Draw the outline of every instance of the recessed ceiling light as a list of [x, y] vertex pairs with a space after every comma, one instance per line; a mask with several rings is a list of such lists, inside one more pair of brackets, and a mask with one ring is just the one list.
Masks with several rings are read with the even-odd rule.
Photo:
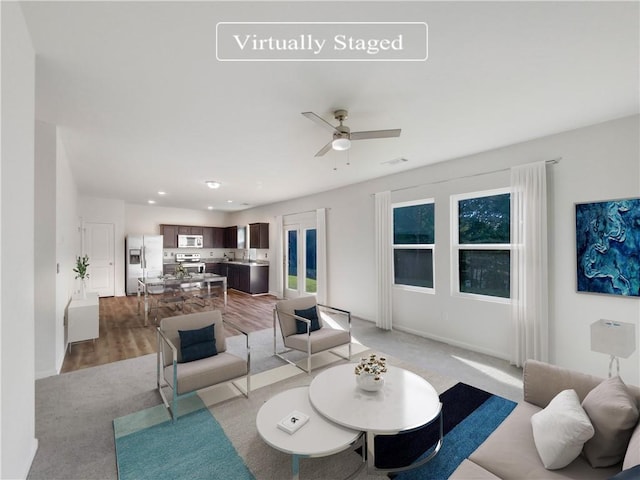
[[150, 204], [154, 204], [157, 202], [154, 200], [148, 200], [148, 203]]
[[157, 194], [163, 196], [161, 195], [166, 195], [166, 192], [164, 191], [158, 191]]
[[233, 200], [227, 200], [227, 203], [233, 203]]
[[208, 206], [207, 209], [209, 210], [213, 210], [214, 207], [212, 206]]
[[206, 181], [205, 183], [208, 187], [212, 189], [216, 189], [220, 187], [221, 186], [220, 182], [214, 181]]

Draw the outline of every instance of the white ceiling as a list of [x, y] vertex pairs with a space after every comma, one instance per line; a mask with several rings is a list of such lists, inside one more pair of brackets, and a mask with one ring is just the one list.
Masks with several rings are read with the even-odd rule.
[[[36, 95], [38, 119], [58, 125], [80, 193], [142, 204], [153, 198], [162, 206], [232, 211], [305, 195], [639, 112], [639, 2], [554, 2], [280, 2], [25, 2], [22, 6], [38, 57]], [[429, 59], [422, 62], [218, 62], [215, 56], [215, 24], [222, 21], [425, 21], [429, 26]], [[402, 137], [354, 142], [349, 154], [333, 151], [318, 159], [313, 156], [330, 138], [330, 133], [302, 116], [302, 111], [313, 111], [333, 123], [332, 111], [344, 107], [351, 113], [346, 123], [355, 131], [402, 128]], [[204, 180], [221, 181], [220, 190], [206, 189]], [[395, 165], [382, 163], [402, 156], [410, 161]]]

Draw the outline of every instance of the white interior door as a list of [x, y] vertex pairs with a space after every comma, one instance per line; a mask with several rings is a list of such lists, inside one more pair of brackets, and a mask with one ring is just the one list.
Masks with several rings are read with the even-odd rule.
[[317, 291], [317, 248], [316, 244], [317, 234], [315, 224], [309, 223], [300, 223], [296, 224], [289, 224], [284, 226], [284, 255], [285, 263], [284, 294], [285, 298], [294, 298], [305, 295], [314, 295]]
[[89, 256], [89, 262], [87, 286], [88, 291], [98, 292], [99, 297], [114, 296], [114, 292], [115, 264], [114, 259], [115, 255], [114, 248], [114, 225], [109, 223], [85, 223], [83, 231], [84, 232], [83, 243], [83, 253]]

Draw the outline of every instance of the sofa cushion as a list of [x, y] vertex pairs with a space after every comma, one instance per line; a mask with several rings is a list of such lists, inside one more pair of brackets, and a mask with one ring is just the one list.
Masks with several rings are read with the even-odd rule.
[[584, 454], [592, 467], [604, 467], [614, 465], [622, 461], [625, 455], [632, 434], [638, 420], [639, 413], [635, 400], [620, 377], [613, 377], [602, 382], [587, 394], [582, 404], [594, 427], [595, 431], [594, 437], [584, 444]]
[[[179, 395], [204, 388], [219, 383], [235, 379], [244, 376], [248, 374], [247, 365], [247, 361], [235, 355], [224, 352], [217, 355], [196, 361], [177, 364], [178, 387], [177, 392]], [[164, 369], [165, 379], [169, 385], [173, 387], [173, 367], [169, 366]]]
[[531, 422], [531, 416], [542, 409], [526, 402], [520, 402], [505, 420], [468, 459], [500, 478], [506, 480], [538, 479], [553, 480], [565, 479], [582, 480], [602, 480], [614, 475], [620, 471], [619, 466], [599, 469], [593, 469], [583, 457], [579, 456], [565, 468], [560, 470], [547, 470], [542, 463], [536, 449], [533, 437]]
[[636, 465], [640, 465], [640, 423], [639, 421], [633, 432], [627, 448], [623, 463], [623, 469], [628, 469]]
[[564, 468], [576, 458], [582, 450], [584, 443], [594, 435], [594, 429], [587, 415], [580, 404], [580, 401], [575, 390], [569, 389], [561, 392], [553, 398], [546, 408], [531, 417], [533, 435], [536, 448], [545, 467], [552, 470]]
[[456, 469], [450, 477], [449, 480], [500, 480], [499, 478], [473, 462], [465, 459]]
[[[331, 328], [328, 327], [312, 332], [310, 336], [311, 342], [311, 352], [312, 354], [349, 343], [350, 339], [348, 331]], [[284, 345], [288, 348], [305, 351], [307, 350], [307, 341], [309, 337], [306, 333], [287, 336], [284, 340]]]

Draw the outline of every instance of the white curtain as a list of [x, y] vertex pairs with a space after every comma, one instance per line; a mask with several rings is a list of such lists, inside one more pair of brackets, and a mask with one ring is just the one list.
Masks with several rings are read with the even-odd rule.
[[521, 367], [529, 358], [548, 362], [549, 339], [548, 330], [547, 220], [546, 167], [544, 161], [511, 168], [511, 235], [512, 251], [511, 255], [512, 345], [511, 363]]
[[326, 233], [326, 208], [321, 208], [316, 210], [316, 232], [317, 264], [316, 268], [317, 284], [316, 298], [318, 303], [325, 304], [328, 302], [327, 297], [327, 256]]
[[392, 225], [391, 202], [391, 191], [380, 192], [375, 194], [375, 246], [377, 285], [377, 301], [376, 324], [379, 328], [386, 330], [392, 330]]
[[276, 246], [274, 258], [274, 262], [271, 262], [275, 271], [275, 293], [278, 298], [284, 298], [284, 247], [283, 224], [283, 217], [279, 215], [275, 217]]

